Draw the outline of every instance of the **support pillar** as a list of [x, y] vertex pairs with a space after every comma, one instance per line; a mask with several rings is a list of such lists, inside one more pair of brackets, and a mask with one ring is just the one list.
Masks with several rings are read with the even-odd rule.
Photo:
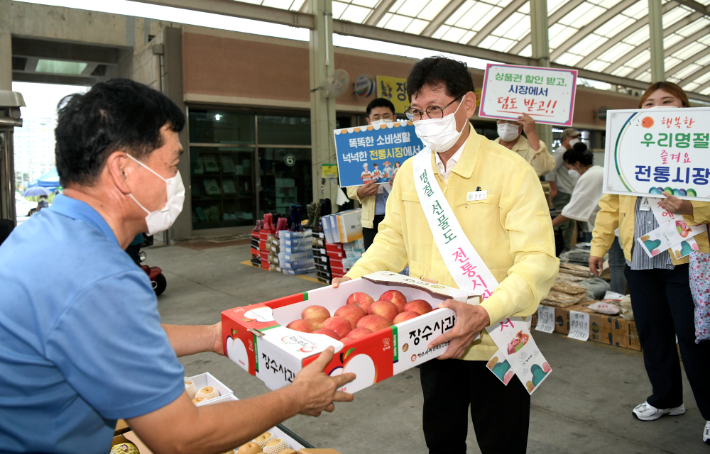
[[[531, 41], [532, 47], [532, 57], [537, 60], [538, 67], [550, 67], [549, 33], [547, 0], [530, 0]], [[538, 136], [546, 145], [549, 151], [553, 153], [552, 145], [553, 139], [552, 130], [552, 126], [548, 125], [537, 124], [536, 129]]]
[[10, 1], [6, 0], [0, 0], [0, 90], [11, 90], [12, 82], [12, 40], [10, 32]]
[[652, 82], [665, 81], [664, 56], [663, 40], [664, 38], [663, 21], [662, 0], [648, 0], [649, 18], [649, 30], [650, 42], [651, 64]]
[[310, 71], [310, 85], [312, 154], [313, 199], [330, 198], [334, 212], [338, 211], [335, 198], [337, 187], [328, 181], [325, 185], [325, 192], [321, 192], [322, 180], [322, 165], [327, 163], [334, 164], [336, 160], [333, 131], [336, 127], [336, 120], [335, 99], [325, 97], [325, 88], [329, 78], [333, 78], [334, 70], [334, 53], [332, 37], [333, 24], [332, 17], [332, 0], [310, 0], [310, 10], [314, 14], [315, 28], [310, 31], [309, 55]]

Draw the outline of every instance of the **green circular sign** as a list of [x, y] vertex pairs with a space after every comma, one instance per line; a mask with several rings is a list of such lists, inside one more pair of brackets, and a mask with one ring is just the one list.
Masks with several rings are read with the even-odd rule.
[[296, 159], [294, 155], [293, 154], [289, 154], [284, 157], [284, 161], [287, 166], [292, 167], [295, 165], [296, 161]]

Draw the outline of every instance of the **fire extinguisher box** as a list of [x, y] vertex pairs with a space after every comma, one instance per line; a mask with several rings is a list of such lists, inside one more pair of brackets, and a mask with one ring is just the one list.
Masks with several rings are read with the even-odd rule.
[[[222, 312], [222, 326], [224, 349], [230, 359], [251, 374], [259, 378], [271, 389], [277, 389], [290, 384], [301, 369], [312, 362], [329, 346], [334, 346], [335, 355], [324, 371], [331, 376], [352, 372], [358, 377], [341, 390], [353, 393], [441, 355], [447, 350], [448, 342], [430, 350], [428, 344], [454, 327], [457, 317], [453, 310], [437, 308], [438, 304], [449, 298], [472, 304], [480, 304], [480, 297], [452, 288], [389, 272], [377, 272], [358, 279], [341, 283], [337, 289], [330, 286], [258, 304], [230, 309]], [[373, 333], [367, 336], [343, 343], [325, 335], [298, 332], [285, 327], [291, 322], [299, 318], [306, 307], [317, 305], [327, 308], [331, 314], [346, 303], [347, 298], [354, 292], [364, 292], [376, 300], [387, 290], [397, 290], [403, 293], [408, 301], [423, 299], [430, 303], [435, 310], [415, 318]]]

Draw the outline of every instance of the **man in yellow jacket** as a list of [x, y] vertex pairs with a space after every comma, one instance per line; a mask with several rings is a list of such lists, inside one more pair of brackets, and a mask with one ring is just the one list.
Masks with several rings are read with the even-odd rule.
[[[539, 303], [548, 292], [556, 277], [559, 264], [555, 254], [553, 231], [546, 201], [535, 171], [522, 157], [477, 134], [468, 120], [475, 112], [476, 104], [473, 83], [465, 64], [442, 57], [426, 58], [415, 65], [408, 79], [408, 93], [412, 102], [410, 112], [419, 136], [431, 150], [431, 164], [436, 180], [468, 239], [500, 285], [479, 307], [449, 300], [441, 305], [457, 311], [457, 323], [452, 331], [442, 336], [432, 346], [450, 340], [448, 351], [438, 359], [427, 362], [420, 369], [424, 397], [423, 426], [429, 453], [465, 454], [466, 450], [467, 416], [469, 407], [482, 453], [522, 453], [526, 451], [530, 405], [530, 395], [517, 378], [505, 386], [486, 368], [486, 363], [498, 349], [484, 328], [513, 315], [528, 316], [536, 312]], [[398, 172], [387, 205], [385, 218], [371, 247], [343, 279], [355, 279], [373, 272], [385, 270], [397, 272], [409, 264], [410, 276], [430, 279], [447, 286], [457, 287], [437, 247], [418, 196], [411, 159]], [[468, 195], [477, 191], [486, 191], [486, 196], [469, 202]], [[449, 127], [437, 132], [440, 123], [454, 118]], [[421, 128], [423, 124], [427, 130], [426, 142]], [[482, 337], [474, 341], [479, 332]]]
[[[380, 222], [384, 219], [386, 202], [389, 194], [383, 185], [377, 184], [374, 179], [361, 186], [351, 187], [347, 187], [347, 193], [349, 198], [360, 202], [362, 210], [362, 216], [361, 220], [363, 228], [363, 237], [366, 251], [372, 243], [377, 232]], [[389, 100], [385, 98], [376, 98], [367, 105], [366, 112], [368, 125], [378, 126], [382, 124], [392, 123], [395, 118], [395, 109], [393, 103]]]

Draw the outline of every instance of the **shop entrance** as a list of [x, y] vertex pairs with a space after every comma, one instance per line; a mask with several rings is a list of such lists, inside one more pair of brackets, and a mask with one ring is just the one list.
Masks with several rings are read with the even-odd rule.
[[276, 114], [265, 112], [190, 108], [189, 113], [190, 169], [193, 230], [200, 230], [250, 226], [265, 213], [287, 214], [292, 203], [304, 206], [312, 200], [312, 170], [310, 117], [308, 113]]

